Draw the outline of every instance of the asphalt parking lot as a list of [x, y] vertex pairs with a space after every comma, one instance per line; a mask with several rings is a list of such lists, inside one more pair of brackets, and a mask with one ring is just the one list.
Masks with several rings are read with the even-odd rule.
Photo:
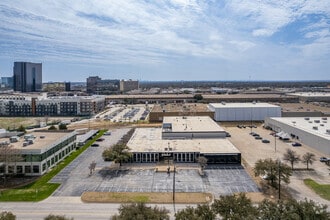
[[[169, 175], [165, 172], [155, 172], [155, 164], [132, 164], [128, 169], [119, 171], [108, 168], [112, 162], [104, 162], [101, 156], [104, 149], [109, 146], [116, 143], [130, 129], [118, 129], [112, 131], [111, 136], [102, 136], [106, 139], [99, 143], [101, 147], [90, 147], [74, 161], [50, 181], [56, 183], [61, 183], [61, 186], [54, 192], [53, 196], [81, 196], [83, 192], [88, 191], [111, 192], [173, 192], [173, 171]], [[228, 167], [220, 166], [214, 166], [205, 170], [205, 176], [201, 177], [198, 172], [195, 165], [189, 168], [189, 164], [183, 164], [180, 170], [180, 164], [177, 164], [177, 171], [175, 177], [175, 186], [176, 192], [208, 192], [212, 193], [216, 196], [240, 192], [258, 192], [259, 190], [256, 185], [241, 166], [232, 166]], [[88, 167], [94, 160], [96, 163], [96, 171], [90, 176]]]

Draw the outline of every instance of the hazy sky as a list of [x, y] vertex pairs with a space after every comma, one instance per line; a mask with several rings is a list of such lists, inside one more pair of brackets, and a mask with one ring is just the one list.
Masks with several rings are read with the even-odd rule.
[[0, 76], [12, 76], [13, 61], [43, 62], [43, 81], [85, 81], [88, 76], [97, 75], [105, 79], [176, 80], [330, 80], [330, 0], [168, 0], [111, 0], [0, 0]]

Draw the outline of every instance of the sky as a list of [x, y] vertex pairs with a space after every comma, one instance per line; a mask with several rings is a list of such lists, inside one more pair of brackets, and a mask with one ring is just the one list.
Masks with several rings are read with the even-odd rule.
[[12, 76], [14, 61], [39, 62], [43, 63], [43, 81], [85, 81], [88, 76], [99, 76], [103, 79], [126, 79], [158, 81], [169, 80], [215, 80], [219, 81], [246, 80], [330, 80], [330, 0], [166, 0], [31, 0], [0, 0], [0, 76]]

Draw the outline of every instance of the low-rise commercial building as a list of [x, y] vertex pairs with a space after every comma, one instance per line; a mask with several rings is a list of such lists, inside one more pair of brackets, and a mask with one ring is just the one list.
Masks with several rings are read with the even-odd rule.
[[273, 105], [266, 103], [259, 103], [255, 102], [249, 103], [229, 103], [223, 102], [221, 103], [210, 103], [209, 106], [210, 110], [214, 112], [214, 120], [217, 121], [264, 121], [266, 117], [281, 117], [281, 107]]
[[269, 127], [273, 130], [277, 132], [282, 131], [289, 134], [292, 138], [300, 141], [308, 146], [313, 148], [329, 156], [330, 156], [330, 117], [291, 117], [279, 118], [273, 117], [275, 118], [266, 118], [265, 122], [265, 126]]
[[209, 164], [229, 164], [234, 163], [236, 164], [241, 162], [241, 154], [237, 148], [228, 140], [225, 137], [225, 131], [209, 117], [197, 117], [165, 117], [162, 128], [137, 128], [127, 145], [131, 149], [132, 155], [131, 161], [133, 162], [148, 163], [146, 162], [152, 163], [166, 161], [172, 161], [176, 163], [196, 163], [199, 156], [203, 156], [207, 158]]
[[207, 106], [207, 104], [195, 103], [174, 103], [170, 104], [159, 104], [155, 105], [149, 115], [149, 121], [152, 122], [163, 122], [163, 118], [165, 117], [176, 116], [210, 116], [208, 117], [214, 118], [214, 112], [211, 111]]
[[19, 137], [18, 136], [7, 138], [1, 138], [0, 141], [2, 148], [6, 147], [10, 149], [9, 154], [14, 153], [18, 156], [12, 158], [10, 161], [2, 161], [5, 165], [5, 173], [14, 174], [20, 174], [30, 176], [35, 176], [42, 175], [61, 161], [75, 149], [76, 145], [76, 132], [72, 131], [59, 131], [55, 132], [38, 131]]

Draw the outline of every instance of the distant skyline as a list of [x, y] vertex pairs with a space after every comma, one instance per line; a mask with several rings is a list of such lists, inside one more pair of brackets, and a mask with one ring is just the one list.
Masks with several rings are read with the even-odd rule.
[[43, 82], [54, 81], [85, 81], [87, 77], [97, 75], [104, 79], [130, 79], [148, 81], [196, 80], [239, 81], [330, 80], [330, 0], [315, 1], [297, 0], [284, 1], [228, 0], [219, 1], [185, 0], [130, 1], [64, 0], [1, 0], [0, 5], [0, 76], [12, 76], [14, 61], [39, 62], [43, 63]]

